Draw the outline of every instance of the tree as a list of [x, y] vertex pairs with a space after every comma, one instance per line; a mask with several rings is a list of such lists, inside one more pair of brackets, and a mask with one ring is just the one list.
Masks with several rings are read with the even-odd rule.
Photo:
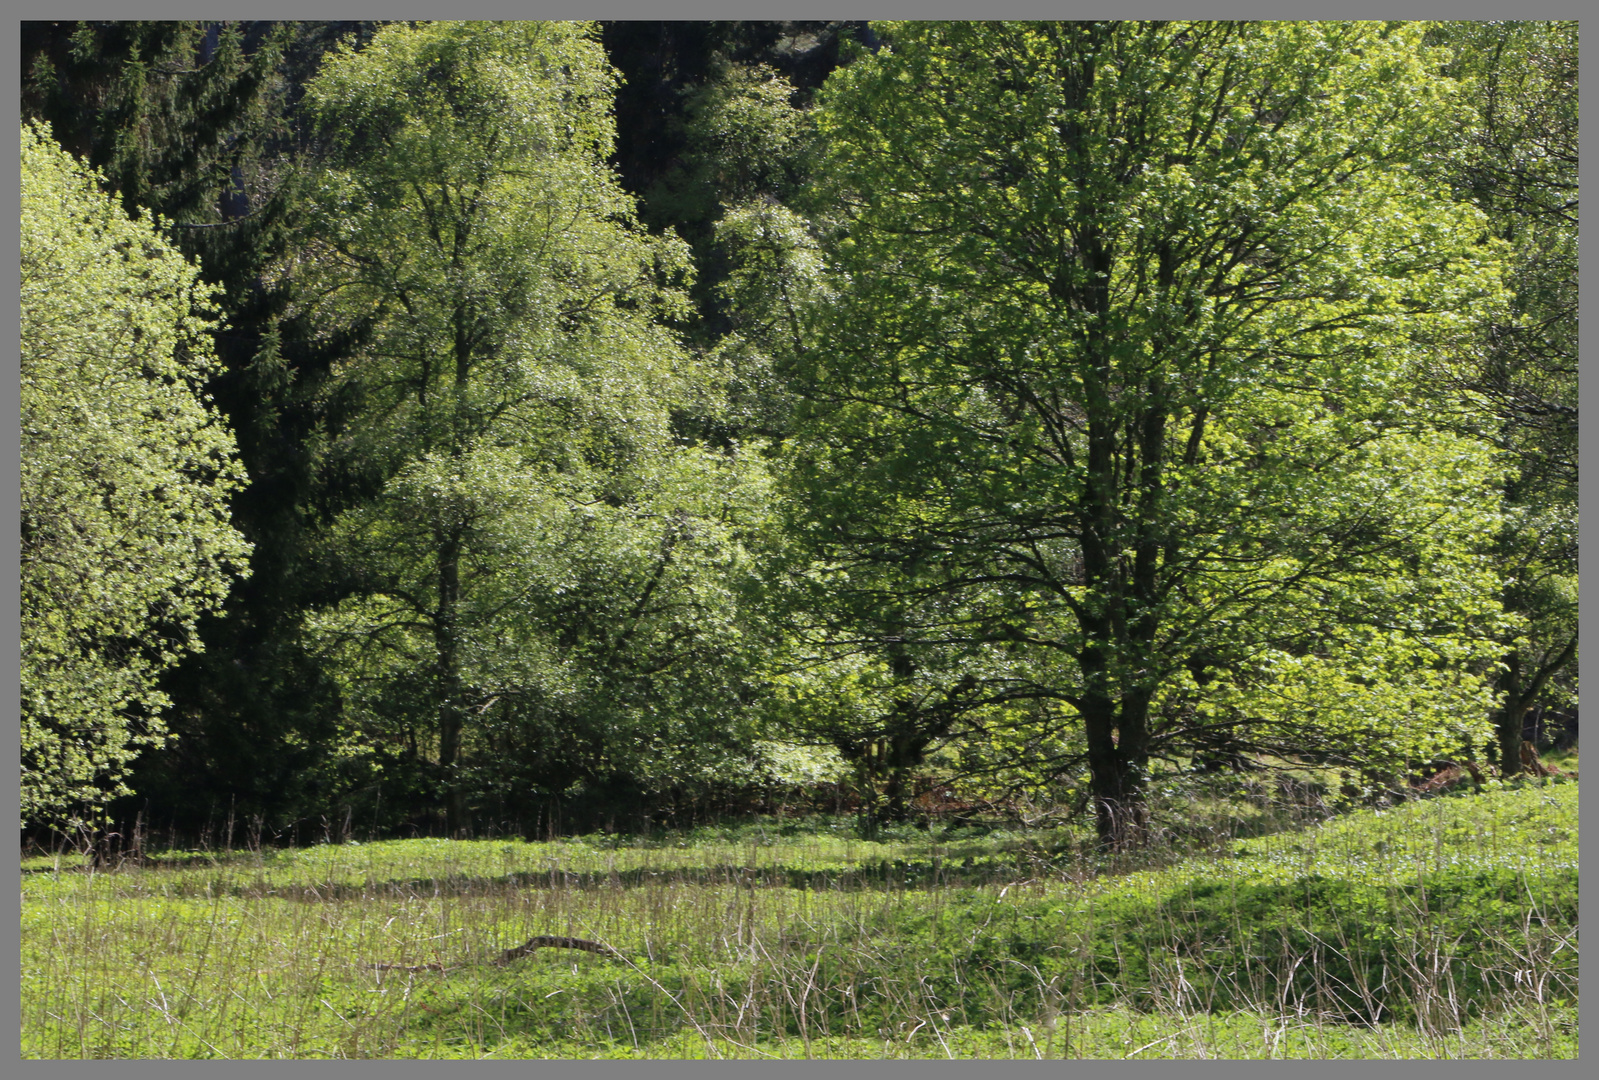
[[[298, 280], [314, 316], [330, 334], [364, 320], [369, 334], [326, 388], [334, 455], [362, 503], [338, 516], [331, 553], [353, 572], [359, 587], [308, 623], [337, 665], [357, 747], [383, 743], [434, 762], [451, 834], [467, 828], [473, 771], [489, 784], [539, 774], [556, 789], [661, 742], [661, 687], [726, 644], [732, 610], [701, 571], [736, 558], [743, 511], [733, 490], [758, 462], [677, 444], [671, 430], [672, 410], [715, 406], [711, 372], [691, 364], [667, 323], [687, 314], [681, 284], [689, 272], [681, 244], [644, 233], [610, 170], [614, 76], [588, 26], [552, 23], [440, 24], [382, 29], [364, 49], [333, 53], [305, 96], [325, 147], [302, 253], [284, 269]], [[725, 720], [724, 698], [705, 694], [699, 706]]]
[[803, 183], [809, 144], [808, 105], [837, 59], [841, 41], [860, 28], [840, 22], [738, 22], [696, 23], [603, 23], [604, 42], [624, 78], [617, 96], [618, 141], [616, 159], [622, 184], [638, 195], [640, 219], [653, 230], [674, 231], [689, 243], [696, 269], [691, 293], [699, 316], [687, 329], [690, 345], [717, 355], [729, 367], [730, 410], [705, 438], [776, 437], [786, 414], [778, 384], [763, 361], [728, 338], [738, 317], [721, 288], [732, 269], [724, 225], [751, 210], [787, 201]]
[[1502, 774], [1521, 772], [1524, 720], [1536, 703], [1560, 704], [1574, 699], [1578, 633], [1577, 573], [1578, 111], [1577, 25], [1571, 22], [1443, 23], [1432, 31], [1454, 54], [1453, 71], [1470, 85], [1474, 116], [1457, 143], [1444, 149], [1441, 171], [1464, 198], [1486, 212], [1491, 229], [1512, 248], [1508, 279], [1513, 303], [1483, 320], [1477, 346], [1436, 365], [1440, 378], [1459, 390], [1465, 409], [1459, 425], [1500, 447], [1515, 467], [1504, 488], [1510, 514], [1495, 551], [1505, 575], [1504, 608], [1519, 618], [1504, 638], [1505, 665], [1498, 679], [1497, 748]]
[[[772, 194], [793, 182], [791, 102], [808, 102], [839, 60], [841, 46], [851, 35], [872, 39], [868, 24], [831, 21], [763, 21], [653, 22], [633, 20], [600, 24], [607, 53], [623, 77], [616, 98], [618, 133], [616, 160], [622, 184], [640, 199], [640, 218], [653, 229], [674, 228], [699, 252], [723, 206], [748, 198], [751, 183]], [[720, 280], [713, 272], [700, 281], [706, 297]]]
[[250, 548], [230, 525], [226, 498], [242, 481], [231, 436], [198, 388], [214, 366], [210, 343], [212, 291], [199, 283], [197, 272], [149, 223], [135, 223], [98, 189], [99, 177], [58, 148], [44, 125], [21, 128], [21, 433], [22, 822], [63, 825], [124, 790], [121, 781], [139, 749], [165, 743], [157, 676], [196, 644], [191, 631], [201, 613], [218, 606], [232, 576], [241, 572]]
[[281, 85], [275, 73], [291, 31], [287, 25], [254, 24], [250, 34], [242, 24], [187, 21], [25, 22], [22, 54], [29, 69], [23, 92], [24, 112], [50, 123], [58, 141], [102, 171], [130, 217], [152, 210], [175, 222], [215, 221], [247, 212], [244, 181], [259, 168], [260, 134], [272, 121]]
[[315, 538], [345, 494], [322, 480], [317, 433], [317, 386], [349, 344], [336, 337], [313, 338], [310, 327], [286, 314], [293, 282], [267, 282], [262, 275], [295, 240], [291, 222], [299, 207], [295, 159], [304, 141], [293, 106], [322, 56], [339, 39], [371, 34], [370, 23], [28, 22], [23, 25], [24, 115], [45, 119], [70, 150], [105, 171], [107, 186], [132, 216], [159, 217], [164, 238], [197, 262], [204, 280], [217, 286], [216, 364], [204, 387], [234, 433], [249, 482], [230, 495], [232, 522], [253, 545], [250, 576], [235, 581], [225, 606], [199, 619], [194, 632], [203, 645], [163, 673], [160, 688], [171, 700], [164, 722], [176, 739], [164, 753], [141, 755], [127, 779], [140, 795], [110, 803], [107, 814], [130, 817], [147, 804], [175, 827], [197, 829], [220, 808], [270, 825], [330, 810], [338, 781], [329, 775], [337, 700], [330, 681], [298, 635], [302, 611], [332, 591], [331, 569], [312, 560]]
[[1081, 754], [1059, 753], [1061, 767], [1087, 760], [1098, 831], [1108, 845], [1140, 835], [1149, 760], [1223, 740], [1236, 747], [1393, 767], [1486, 738], [1484, 685], [1495, 583], [1484, 549], [1497, 524], [1492, 454], [1431, 424], [1422, 362], [1468, 335], [1471, 310], [1498, 303], [1497, 248], [1482, 242], [1482, 216], [1453, 202], [1415, 168], [1438, 130], [1458, 118], [1459, 98], [1413, 27], [1374, 24], [986, 23], [894, 25], [887, 50], [843, 67], [824, 88], [820, 122], [826, 145], [817, 204], [843, 207], [846, 220], [830, 244], [840, 299], [797, 314], [789, 369], [813, 404], [794, 467], [811, 501], [819, 555], [844, 571], [870, 563], [923, 567], [910, 596], [962, 598], [958, 625], [929, 623], [904, 641], [915, 649], [958, 640], [1010, 643], [1047, 676], [1036, 692], [1083, 732]]

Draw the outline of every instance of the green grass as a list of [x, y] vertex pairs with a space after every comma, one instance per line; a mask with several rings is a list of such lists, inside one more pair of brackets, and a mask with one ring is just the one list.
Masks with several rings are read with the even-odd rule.
[[[1318, 826], [1214, 844], [1209, 854], [1105, 863], [1069, 831], [942, 839], [910, 832], [878, 844], [823, 826], [751, 827], [640, 843], [600, 837], [549, 843], [415, 840], [259, 852], [171, 853], [157, 866], [98, 872], [55, 857], [25, 860], [22, 890], [22, 1049], [24, 1057], [1393, 1057], [1574, 1057], [1577, 1052], [1577, 784], [1558, 780], [1345, 815]], [[627, 960], [551, 948], [502, 968], [488, 961], [537, 933], [605, 940]], [[447, 965], [445, 972], [375, 972], [376, 963]]]

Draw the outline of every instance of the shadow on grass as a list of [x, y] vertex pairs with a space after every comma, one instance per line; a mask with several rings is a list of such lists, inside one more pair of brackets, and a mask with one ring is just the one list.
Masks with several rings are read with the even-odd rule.
[[[356, 900], [381, 896], [491, 896], [527, 890], [570, 890], [590, 892], [618, 888], [737, 886], [756, 888], [784, 887], [803, 890], [854, 891], [966, 889], [1039, 880], [1071, 873], [1079, 877], [1106, 869], [1101, 867], [1086, 871], [1077, 852], [1053, 854], [1000, 855], [962, 860], [926, 859], [889, 859], [866, 862], [851, 868], [818, 869], [767, 865], [755, 867], [730, 862], [706, 867], [574, 871], [561, 869], [516, 871], [498, 875], [453, 874], [368, 880], [360, 884], [331, 881], [316, 883], [274, 883], [228, 880], [218, 876], [162, 883], [162, 894], [179, 898], [222, 895], [246, 898], [272, 897], [309, 902]], [[254, 861], [217, 859], [213, 862], [154, 869], [253, 868]]]
[[1199, 882], [1158, 895], [1117, 895], [1073, 905], [1046, 896], [996, 904], [992, 894], [952, 893], [936, 907], [888, 908], [848, 923], [790, 922], [766, 947], [763, 963], [720, 972], [728, 978], [713, 984], [695, 962], [660, 951], [647, 963], [653, 984], [624, 970], [591, 970], [579, 977], [537, 966], [502, 973], [467, 965], [426, 988], [436, 1021], [471, 1007], [462, 995], [481, 978], [510, 980], [519, 990], [502, 1019], [507, 1028], [554, 1044], [572, 1036], [563, 1012], [542, 1002], [545, 983], [567, 1003], [590, 995], [587, 1008], [596, 1014], [610, 1008], [675, 1024], [670, 1014], [661, 1017], [657, 985], [678, 999], [696, 1000], [707, 1015], [736, 1012], [733, 987], [762, 988], [774, 1002], [788, 989], [813, 1002], [809, 1021], [793, 1010], [769, 1012], [764, 1022], [791, 1039], [836, 1025], [856, 1033], [892, 1030], [925, 1006], [945, 1009], [947, 1022], [998, 1030], [1020, 1017], [1125, 1007], [1147, 1014], [1217, 1015], [1255, 1011], [1365, 1029], [1392, 1022], [1445, 1031], [1510, 993], [1522, 968], [1536, 967], [1562, 1005], [1577, 998], [1576, 950], [1560, 947], [1578, 918], [1576, 873], [1549, 879], [1534, 899], [1526, 878], [1509, 869], [1443, 872], [1423, 884], [1365, 885], [1315, 876], [1281, 884]]

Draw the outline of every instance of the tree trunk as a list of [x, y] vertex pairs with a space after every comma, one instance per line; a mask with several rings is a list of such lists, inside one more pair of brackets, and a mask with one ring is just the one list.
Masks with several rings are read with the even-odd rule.
[[[1144, 842], [1148, 816], [1143, 784], [1147, 755], [1147, 725], [1150, 688], [1128, 680], [1125, 672], [1147, 670], [1156, 627], [1153, 598], [1158, 552], [1148, 523], [1157, 502], [1146, 486], [1159, 483], [1159, 468], [1150, 468], [1147, 456], [1141, 473], [1140, 524], [1132, 573], [1127, 575], [1118, 547], [1115, 427], [1107, 423], [1090, 424], [1088, 479], [1082, 515], [1084, 578], [1100, 606], [1078, 615], [1085, 641], [1078, 657], [1085, 688], [1077, 704], [1084, 721], [1098, 838], [1104, 850], [1122, 850]], [[1147, 423], [1142, 433], [1145, 445], [1160, 438], [1160, 426]], [[1129, 599], [1137, 601], [1138, 617], [1128, 620]]]
[[1508, 778], [1520, 772], [1520, 750], [1522, 723], [1525, 710], [1522, 691], [1519, 652], [1513, 651], [1506, 657], [1506, 667], [1501, 679], [1502, 704], [1495, 717], [1496, 748], [1501, 777]]
[[887, 750], [885, 795], [887, 820], [896, 823], [903, 823], [909, 818], [909, 807], [907, 799], [908, 780], [912, 770], [921, 763], [928, 742], [915, 734], [902, 732], [888, 737], [885, 741]]
[[[439, 607], [435, 622], [438, 662], [440, 757], [446, 791], [446, 831], [451, 838], [464, 837], [468, 829], [464, 786], [458, 772], [462, 731], [464, 724], [459, 648], [460, 562], [462, 551], [462, 525], [448, 520], [442, 522], [439, 558]], [[458, 468], [469, 446], [469, 414], [467, 399], [472, 367], [472, 345], [469, 329], [471, 316], [465, 305], [458, 302], [454, 314], [455, 343], [454, 352], [455, 367], [451, 411], [452, 429], [450, 451]], [[456, 263], [459, 267], [463, 223], [457, 222]]]
[[1541, 777], [1545, 777], [1551, 774], [1549, 769], [1543, 765], [1539, 756], [1536, 745], [1531, 740], [1523, 740], [1520, 747], [1520, 762], [1522, 770], [1529, 774]]
[[1096, 831], [1101, 849], [1108, 851], [1124, 850], [1141, 845], [1147, 836], [1148, 812], [1144, 788], [1145, 756], [1144, 717], [1129, 715], [1128, 701], [1119, 709], [1108, 699], [1095, 695], [1096, 700], [1085, 700], [1084, 716], [1090, 771], [1090, 791], [1094, 807]]
[[1501, 776], [1507, 778], [1523, 771], [1537, 771], [1526, 765], [1523, 753], [1523, 733], [1526, 714], [1551, 677], [1569, 663], [1575, 655], [1578, 640], [1575, 632], [1559, 654], [1547, 660], [1528, 675], [1519, 652], [1513, 649], [1506, 659], [1506, 669], [1500, 684], [1504, 702], [1496, 718], [1496, 738]]
[[457, 771], [463, 723], [460, 698], [461, 684], [458, 649], [457, 612], [460, 595], [459, 574], [460, 538], [452, 532], [444, 534], [439, 550], [439, 604], [434, 623], [437, 662], [438, 720], [440, 736], [439, 762], [445, 788], [446, 831], [451, 838], [463, 835], [466, 829], [465, 796]]

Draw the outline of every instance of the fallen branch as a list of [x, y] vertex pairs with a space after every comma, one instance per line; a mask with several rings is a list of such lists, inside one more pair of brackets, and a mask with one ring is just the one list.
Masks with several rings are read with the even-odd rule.
[[[612, 947], [601, 942], [572, 937], [540, 935], [531, 938], [523, 945], [506, 950], [491, 963], [502, 966], [532, 954], [541, 948], [550, 947], [576, 949], [625, 960], [624, 956]], [[373, 963], [373, 967], [379, 971], [430, 972], [443, 973], [451, 969], [440, 963], [416, 965], [405, 965], [386, 963]]]
[[494, 962], [500, 966], [529, 955], [543, 947], [552, 947], [578, 949], [624, 959], [620, 953], [609, 945], [596, 941], [571, 937], [540, 935], [531, 938], [521, 946], [507, 950]]

